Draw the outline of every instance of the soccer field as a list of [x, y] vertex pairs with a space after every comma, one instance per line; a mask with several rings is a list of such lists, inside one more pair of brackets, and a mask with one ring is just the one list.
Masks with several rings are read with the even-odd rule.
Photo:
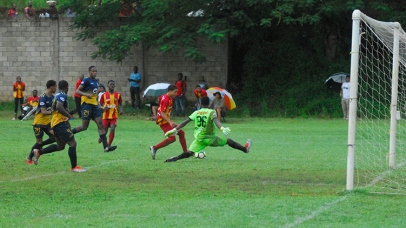
[[[114, 142], [119, 147], [114, 152], [105, 153], [97, 141], [98, 135], [95, 124], [91, 123], [87, 131], [76, 134], [79, 165], [89, 170], [83, 174], [71, 172], [67, 150], [41, 156], [38, 165], [27, 165], [24, 160], [35, 141], [31, 121], [13, 121], [3, 113], [0, 117], [3, 139], [1, 154], [0, 205], [0, 227], [313, 227], [406, 227], [406, 203], [403, 195], [382, 195], [369, 193], [365, 188], [349, 193], [345, 191], [347, 148], [347, 122], [340, 119], [325, 120], [315, 119], [270, 119], [230, 118], [224, 125], [232, 129], [229, 137], [242, 144], [249, 138], [254, 142], [250, 152], [246, 154], [228, 147], [206, 148], [206, 159], [191, 158], [164, 164], [164, 160], [181, 152], [179, 141], [158, 151], [156, 160], [151, 159], [149, 147], [163, 140], [163, 133], [155, 123], [140, 116], [123, 116], [119, 121]], [[193, 141], [193, 123], [185, 127], [188, 146]], [[70, 122], [73, 127], [80, 124], [80, 120], [76, 119]], [[184, 119], [174, 119], [178, 124]]]

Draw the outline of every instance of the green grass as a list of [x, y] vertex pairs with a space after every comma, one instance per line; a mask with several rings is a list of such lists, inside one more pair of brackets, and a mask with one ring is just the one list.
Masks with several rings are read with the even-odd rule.
[[[225, 125], [232, 129], [230, 137], [243, 144], [250, 137], [253, 141], [253, 146], [249, 155], [226, 147], [206, 149], [207, 158], [203, 159], [190, 158], [173, 163], [163, 163], [165, 159], [181, 152], [178, 141], [158, 151], [157, 160], [152, 161], [148, 147], [163, 140], [163, 133], [153, 121], [146, 121], [144, 113], [124, 116], [120, 119], [114, 143], [119, 148], [111, 153], [104, 153], [101, 145], [97, 143], [97, 132], [93, 122], [87, 131], [75, 135], [78, 145], [78, 163], [89, 170], [85, 173], [72, 173], [69, 169], [69, 159], [66, 150], [41, 157], [38, 165], [27, 166], [24, 160], [34, 142], [31, 121], [11, 121], [12, 112], [0, 111], [0, 118], [4, 141], [1, 152], [0, 206], [0, 227], [313, 227], [402, 227], [406, 225], [404, 196], [370, 194], [366, 188], [349, 193], [345, 191], [347, 139], [347, 123], [340, 119], [321, 120], [313, 119], [273, 119], [229, 118]], [[193, 141], [193, 127], [191, 123], [185, 127], [188, 145]], [[76, 119], [70, 122], [72, 126], [80, 125], [80, 120]], [[179, 124], [182, 119], [175, 119]]]

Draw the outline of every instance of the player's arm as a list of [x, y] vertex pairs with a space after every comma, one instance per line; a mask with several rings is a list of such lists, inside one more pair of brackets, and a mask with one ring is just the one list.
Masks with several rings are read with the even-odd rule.
[[230, 128], [222, 126], [222, 125], [218, 119], [219, 118], [213, 118], [213, 120], [217, 127], [226, 135], [227, 135], [231, 132]]
[[84, 86], [82, 85], [80, 85], [76, 91], [76, 93], [82, 96], [85, 96], [89, 98], [92, 98], [93, 94], [87, 93], [84, 91]]
[[69, 119], [73, 118], [72, 117], [69, 113], [64, 107], [62, 102], [58, 101], [57, 100], [56, 106], [56, 110], [60, 112], [61, 114], [65, 116]]
[[170, 130], [164, 134], [166, 135], [164, 136], [168, 136], [167, 137], [174, 134], [178, 132], [178, 130], [179, 130], [188, 124], [191, 120], [192, 119], [187, 118], [187, 119], [171, 130]]

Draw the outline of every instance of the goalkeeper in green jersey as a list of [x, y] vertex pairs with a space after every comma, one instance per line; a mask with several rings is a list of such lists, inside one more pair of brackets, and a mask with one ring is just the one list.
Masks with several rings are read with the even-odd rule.
[[194, 120], [195, 126], [194, 135], [195, 139], [190, 146], [188, 151], [180, 154], [180, 155], [169, 158], [164, 162], [174, 162], [181, 159], [188, 158], [201, 151], [208, 146], [215, 147], [221, 146], [228, 145], [233, 148], [240, 150], [245, 153], [248, 153], [252, 144], [250, 139], [247, 140], [245, 147], [229, 138], [226, 138], [222, 136], [216, 136], [214, 130], [216, 125], [226, 136], [232, 131], [227, 127], [223, 127], [217, 117], [216, 111], [208, 108], [209, 102], [209, 98], [204, 96], [201, 100], [202, 108], [193, 112], [186, 120], [181, 123], [176, 127], [166, 133], [165, 136], [169, 136], [177, 133], [178, 129], [179, 130], [190, 122]]

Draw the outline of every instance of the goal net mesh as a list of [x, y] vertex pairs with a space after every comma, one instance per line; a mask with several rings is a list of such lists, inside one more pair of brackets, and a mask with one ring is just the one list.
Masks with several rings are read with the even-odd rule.
[[398, 116], [402, 117], [397, 120], [396, 142], [395, 169], [389, 168], [389, 154], [391, 107], [392, 67], [393, 63], [393, 43], [395, 23], [387, 22], [380, 22], [361, 14], [360, 33], [359, 67], [358, 72], [358, 102], [356, 131], [355, 168], [354, 184], [359, 188], [367, 187], [371, 192], [375, 192], [391, 194], [406, 194], [406, 116], [405, 112], [406, 108], [406, 79], [405, 75], [406, 71], [406, 35], [403, 30], [399, 26], [400, 41], [398, 101], [397, 102]]

